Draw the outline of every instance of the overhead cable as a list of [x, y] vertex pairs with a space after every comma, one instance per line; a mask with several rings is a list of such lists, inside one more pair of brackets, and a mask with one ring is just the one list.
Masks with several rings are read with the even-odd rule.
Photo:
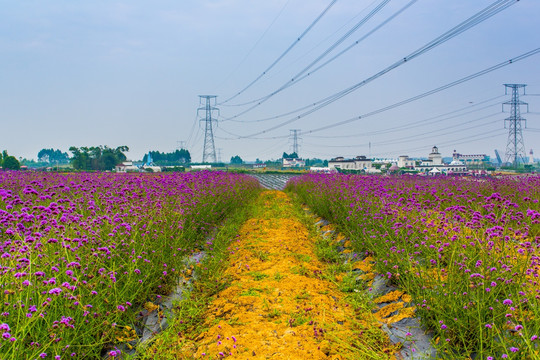
[[358, 83], [334, 94], [308, 105], [311, 109], [281, 123], [265, 130], [241, 137], [247, 138], [263, 134], [275, 130], [298, 120], [308, 115], [321, 109], [351, 93], [391, 71], [423, 54], [484, 21], [489, 18], [512, 5], [519, 0], [499, 0], [489, 6], [438, 37], [377, 73]]
[[[312, 62], [279, 88], [271, 93], [267, 95], [257, 99], [239, 104], [235, 104], [235, 106], [242, 106], [256, 103], [256, 104], [234, 116], [227, 118], [227, 120], [232, 120], [248, 112], [257, 107], [278, 93], [294, 84], [298, 83], [298, 81], [304, 78], [299, 79], [299, 77], [305, 73], [347, 39], [363, 25], [380, 11], [391, 1], [389, 0], [383, 0], [378, 5], [341, 37], [336, 41], [314, 60]], [[363, 40], [373, 33], [384, 24], [388, 23], [392, 19], [411, 5], [418, 0], [412, 0], [403, 8], [398, 11], [385, 21], [362, 38]], [[359, 43], [361, 40], [357, 40], [355, 45]], [[353, 46], [349, 46], [346, 50], [350, 49]], [[306, 75], [307, 76], [311, 75], [314, 71]], [[344, 51], [339, 54], [345, 53]]]
[[[494, 71], [506, 66], [540, 53], [540, 47], [490, 67], [452, 82], [412, 97], [370, 112], [332, 124], [310, 130], [301, 132], [299, 135], [305, 135], [325, 130], [357, 121], [398, 107], [437, 93], [473, 79]], [[278, 136], [259, 138], [260, 139], [271, 139], [284, 138], [289, 136]], [[232, 135], [237, 137], [234, 139], [250, 138], [250, 136], [243, 136], [230, 133]], [[261, 134], [267, 132], [265, 131], [258, 133]]]
[[235, 98], [247, 90], [265, 75], [297, 44], [315, 25], [330, 9], [338, 0], [332, 0], [330, 3], [308, 27], [279, 57], [256, 78], [244, 88], [237, 93], [231, 97], [225, 100], [218, 105], [224, 104]]

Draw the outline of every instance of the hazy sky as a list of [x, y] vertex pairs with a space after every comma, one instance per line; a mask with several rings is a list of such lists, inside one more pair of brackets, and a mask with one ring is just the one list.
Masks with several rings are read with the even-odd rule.
[[[300, 41], [295, 41], [329, 4], [330, 0], [281, 0], [259, 1], [236, 0], [130, 1], [94, 0], [0, 1], [0, 148], [18, 157], [36, 158], [38, 150], [51, 147], [67, 151], [70, 146], [129, 145], [128, 157], [137, 161], [149, 150], [172, 151], [184, 141], [196, 162], [202, 158], [204, 131], [196, 116], [200, 94], [217, 95], [218, 104], [239, 92], [271, 65], [293, 42], [297, 44], [255, 84], [228, 103], [219, 105], [220, 117], [214, 132], [216, 145], [224, 162], [236, 154], [247, 160], [279, 158], [284, 151], [291, 151], [290, 129], [301, 130], [300, 155], [304, 157], [325, 157], [365, 155], [388, 157], [401, 155], [426, 156], [435, 144], [446, 157], [455, 149], [462, 153], [485, 153], [493, 157], [495, 148], [505, 152], [508, 134], [501, 103], [510, 99], [505, 93], [504, 83], [526, 83], [528, 96], [521, 97], [531, 108], [523, 134], [527, 154], [532, 147], [540, 157], [540, 53], [431, 96], [346, 124], [315, 132], [310, 131], [383, 108], [447, 84], [540, 47], [540, 0], [522, 0], [448, 41], [398, 67], [323, 108], [295, 120], [296, 116], [314, 108], [308, 106], [373, 76], [491, 4], [493, 0], [420, 0], [334, 61], [241, 116], [233, 117], [250, 106], [236, 106], [268, 95], [293, 78], [384, 1], [380, 0], [339, 0]], [[393, 0], [325, 57], [317, 66], [366, 35], [410, 0]], [[291, 112], [287, 116], [256, 122]], [[289, 120], [286, 125], [269, 130]]]

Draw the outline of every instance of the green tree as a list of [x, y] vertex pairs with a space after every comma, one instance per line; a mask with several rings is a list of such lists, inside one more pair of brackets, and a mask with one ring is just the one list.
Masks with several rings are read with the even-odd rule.
[[71, 160], [73, 167], [78, 170], [101, 170], [99, 171], [112, 170], [117, 165], [126, 160], [125, 152], [129, 151], [128, 146], [120, 146], [116, 148], [109, 148], [108, 146], [84, 147], [79, 148], [72, 146], [69, 150], [73, 153], [73, 157]]
[[13, 170], [19, 170], [20, 168], [20, 164], [18, 160], [13, 156], [8, 156], [10, 155], [6, 156], [3, 156], [2, 166], [4, 169]]
[[[153, 163], [157, 165], [162, 165], [164, 166], [169, 165], [174, 165], [187, 164], [191, 162], [191, 156], [188, 150], [184, 149], [177, 150], [173, 152], [168, 153], [164, 153], [157, 151], [150, 151], [151, 158]], [[147, 162], [148, 154], [145, 154], [142, 160], [144, 164]]]
[[282, 156], [282, 158], [287, 159], [291, 159], [291, 158], [295, 159], [299, 157], [298, 156], [296, 152], [290, 153], [292, 154], [287, 154], [285, 151]]
[[233, 164], [242, 164], [244, 163], [241, 157], [237, 155], [232, 157], [231, 158], [230, 163]]
[[39, 151], [37, 156], [39, 161], [44, 162], [64, 164], [67, 164], [69, 161], [69, 156], [68, 154], [57, 149], [55, 150], [51, 148], [52, 149], [43, 149]]

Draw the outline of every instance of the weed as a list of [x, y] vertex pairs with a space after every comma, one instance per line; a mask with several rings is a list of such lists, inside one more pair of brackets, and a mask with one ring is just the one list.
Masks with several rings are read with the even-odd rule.
[[252, 272], [248, 274], [251, 276], [252, 276], [255, 281], [260, 281], [268, 277], [269, 277], [269, 275], [259, 272]]

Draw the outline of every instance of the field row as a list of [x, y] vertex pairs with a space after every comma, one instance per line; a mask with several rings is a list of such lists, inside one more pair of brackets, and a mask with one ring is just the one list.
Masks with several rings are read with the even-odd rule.
[[540, 313], [540, 288], [538, 281], [540, 266], [540, 177], [526, 177], [473, 181], [465, 179], [430, 179], [352, 176], [339, 175], [308, 175], [292, 179], [287, 189], [296, 192], [305, 203], [321, 216], [336, 224], [342, 232], [352, 240], [352, 246], [358, 255], [374, 257], [377, 272], [386, 276], [393, 283], [412, 296], [417, 315], [427, 328], [435, 332], [434, 338], [440, 353], [452, 358], [498, 359], [503, 358], [534, 359], [539, 357]]
[[257, 193], [260, 184], [249, 176], [206, 172], [172, 175], [60, 174], [12, 173], [0, 173], [0, 284], [3, 300], [0, 306], [0, 359], [75, 358], [97, 358], [113, 343], [123, 338], [136, 337], [132, 324], [145, 301], [154, 301], [167, 292], [176, 278], [183, 259], [192, 252], [212, 248], [211, 231], [236, 209], [241, 207]]

